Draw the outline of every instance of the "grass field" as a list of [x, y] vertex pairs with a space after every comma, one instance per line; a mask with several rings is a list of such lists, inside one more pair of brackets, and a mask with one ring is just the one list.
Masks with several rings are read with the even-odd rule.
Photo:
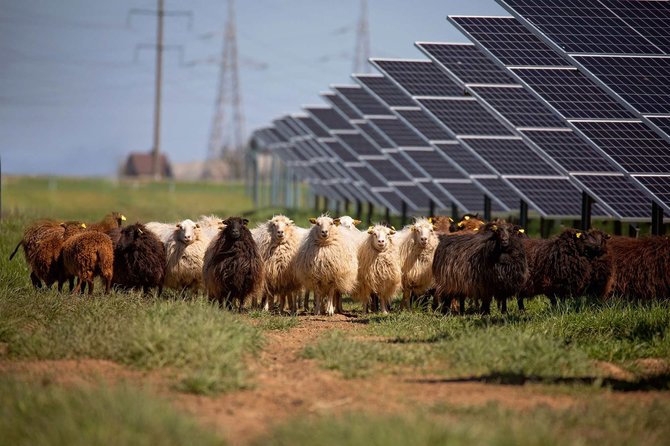
[[[168, 290], [161, 298], [121, 293], [97, 294], [92, 298], [32, 290], [23, 256], [7, 261], [26, 223], [37, 216], [94, 221], [110, 210], [120, 210], [132, 221], [173, 220], [214, 213], [220, 215], [245, 214], [255, 223], [284, 211], [301, 223], [312, 213], [254, 208], [241, 185], [187, 184], [140, 184], [84, 179], [9, 178], [3, 184], [4, 215], [0, 227], [0, 423], [0, 438], [11, 444], [118, 444], [435, 444], [670, 444], [667, 416], [670, 412], [670, 306], [666, 302], [639, 307], [620, 303], [598, 304], [577, 300], [552, 310], [544, 298], [530, 300], [523, 315], [512, 309], [509, 315], [446, 317], [425, 310], [368, 316], [347, 300], [348, 317], [325, 318], [280, 316], [254, 311], [241, 315], [226, 313], [208, 303], [203, 297], [189, 298]], [[103, 372], [74, 382], [71, 375], [82, 376], [93, 360]]]

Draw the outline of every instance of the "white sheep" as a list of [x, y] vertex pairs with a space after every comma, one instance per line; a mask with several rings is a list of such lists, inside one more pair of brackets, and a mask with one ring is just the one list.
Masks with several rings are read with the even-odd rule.
[[177, 224], [171, 235], [165, 243], [167, 262], [164, 286], [179, 290], [187, 289], [195, 293], [203, 289], [202, 274], [204, 255], [211, 239], [204, 234], [199, 224], [187, 219]]
[[433, 279], [432, 266], [435, 250], [439, 242], [433, 223], [427, 218], [417, 218], [413, 224], [407, 226], [397, 234], [402, 280], [403, 299], [401, 304], [402, 308], [409, 309], [411, 296], [420, 296], [433, 286]]
[[201, 234], [208, 239], [212, 239], [217, 236], [220, 230], [224, 228], [223, 219], [217, 216], [213, 215], [208, 216], [202, 215], [197, 222], [200, 226], [201, 230]]
[[296, 278], [295, 265], [295, 257], [308, 231], [295, 225], [293, 221], [286, 216], [278, 215], [251, 231], [264, 264], [264, 285], [263, 290], [265, 302], [264, 307], [271, 310], [274, 304], [274, 297], [279, 296], [279, 311], [283, 310], [286, 300], [288, 300], [290, 310], [294, 315], [297, 311], [296, 295], [301, 289], [300, 281]]
[[397, 232], [393, 229], [382, 225], [375, 225], [368, 229], [365, 240], [358, 246], [358, 263], [357, 286], [353, 294], [354, 299], [366, 304], [366, 311], [369, 307], [370, 298], [378, 299], [380, 308], [383, 313], [387, 313], [390, 307], [390, 302], [399, 289], [401, 282], [401, 270], [397, 247], [392, 236]]
[[166, 243], [176, 230], [176, 224], [174, 223], [150, 222], [145, 224], [146, 228], [157, 236], [161, 242]]
[[322, 215], [318, 218], [311, 218], [309, 222], [313, 224], [299, 249], [296, 258], [296, 273], [306, 289], [314, 290], [315, 297], [314, 314], [322, 314], [321, 298], [325, 298], [325, 310], [328, 315], [333, 315], [335, 311], [334, 299], [336, 292], [349, 293], [355, 288], [358, 265], [357, 257], [355, 248], [347, 234], [339, 225], [339, 219], [334, 219], [326, 215]]

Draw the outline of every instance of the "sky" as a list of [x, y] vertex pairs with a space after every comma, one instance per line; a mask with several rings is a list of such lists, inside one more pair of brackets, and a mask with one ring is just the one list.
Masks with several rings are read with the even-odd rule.
[[[152, 144], [154, 100], [155, 52], [139, 45], [155, 43], [156, 18], [128, 11], [156, 9], [156, 0], [0, 0], [0, 153], [3, 173], [92, 176], [113, 176], [130, 151], [150, 151]], [[245, 122], [245, 136], [283, 114], [299, 112], [302, 105], [323, 103], [318, 95], [332, 84], [351, 83], [356, 26], [360, 8], [360, 0], [236, 0], [236, 16], [241, 92]], [[225, 0], [165, 0], [166, 11], [190, 11], [192, 20], [182, 14], [164, 18], [164, 43], [171, 48], [164, 54], [163, 77], [161, 149], [174, 162], [205, 160], [217, 95], [219, 67], [227, 9]], [[465, 42], [465, 37], [446, 21], [447, 14], [508, 15], [494, 0], [368, 0], [371, 57], [424, 58], [414, 46], [415, 41]]]

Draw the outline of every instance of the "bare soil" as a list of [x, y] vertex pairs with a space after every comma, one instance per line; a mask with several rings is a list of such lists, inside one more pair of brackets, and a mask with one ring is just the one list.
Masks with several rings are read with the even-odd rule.
[[[216, 397], [197, 396], [173, 391], [165, 372], [146, 372], [134, 370], [109, 361], [93, 360], [21, 361], [0, 360], [0, 371], [70, 385], [126, 382], [148, 387], [223, 435], [233, 445], [245, 445], [267, 432], [276, 424], [295, 419], [299, 426], [301, 418], [332, 415], [351, 411], [378, 414], [401, 414], [438, 404], [461, 406], [478, 406], [493, 402], [512, 409], [525, 410], [542, 405], [563, 410], [589, 397], [575, 392], [548, 391], [547, 386], [538, 384], [510, 385], [489, 384], [476, 381], [449, 381], [411, 371], [401, 376], [381, 374], [363, 379], [344, 380], [338, 373], [321, 369], [315, 361], [304, 359], [300, 354], [304, 346], [328, 330], [361, 331], [362, 326], [349, 317], [338, 315], [332, 317], [305, 316], [300, 318], [300, 325], [290, 330], [266, 333], [268, 341], [262, 353], [250, 363], [254, 385], [252, 389], [232, 392]], [[670, 398], [669, 392], [599, 392], [598, 397], [618, 401], [637, 399], [643, 402], [658, 398]], [[601, 363], [602, 369], [611, 369], [613, 375], [625, 378], [626, 372], [606, 363]], [[653, 369], [668, 366], [652, 361]]]

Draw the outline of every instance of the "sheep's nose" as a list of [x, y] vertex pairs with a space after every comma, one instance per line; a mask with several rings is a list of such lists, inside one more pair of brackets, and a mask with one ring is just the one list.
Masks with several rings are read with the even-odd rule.
[[282, 231], [278, 231], [277, 234], [279, 237], [283, 237], [284, 236], [284, 232]]
[[423, 243], [427, 242], [427, 237], [422, 237], [421, 236], [420, 241]]
[[322, 230], [321, 233], [321, 235], [325, 237], [326, 236], [328, 235], [328, 231], [326, 231]]

